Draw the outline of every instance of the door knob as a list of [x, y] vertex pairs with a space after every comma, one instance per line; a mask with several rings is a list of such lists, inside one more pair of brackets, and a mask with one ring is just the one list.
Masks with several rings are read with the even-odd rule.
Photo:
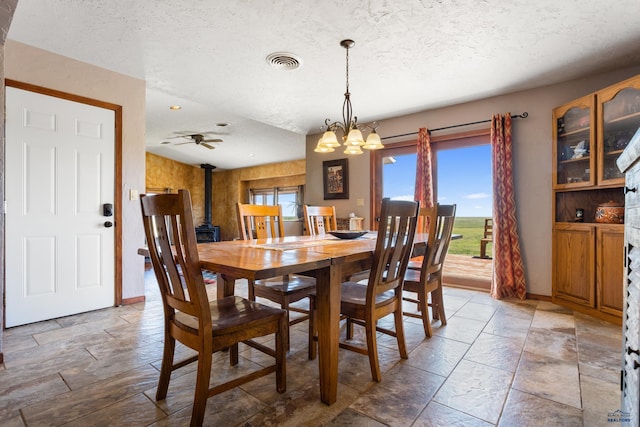
[[113, 225], [114, 224], [110, 221], [106, 221], [104, 224], [105, 227], [108, 228], [112, 227]]

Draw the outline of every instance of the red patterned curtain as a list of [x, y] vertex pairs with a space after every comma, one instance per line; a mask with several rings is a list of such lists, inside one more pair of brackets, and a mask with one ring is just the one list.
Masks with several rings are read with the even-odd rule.
[[509, 112], [504, 116], [499, 114], [492, 116], [491, 129], [491, 141], [493, 152], [493, 223], [494, 253], [493, 278], [491, 286], [491, 296], [496, 299], [511, 297], [526, 298], [526, 285], [517, 229], [515, 196], [514, 192], [513, 177], [511, 116]]
[[433, 195], [432, 166], [430, 139], [430, 134], [427, 128], [420, 128], [419, 131], [417, 149], [417, 161], [415, 187], [415, 200], [420, 202], [420, 207], [430, 207], [434, 206]]

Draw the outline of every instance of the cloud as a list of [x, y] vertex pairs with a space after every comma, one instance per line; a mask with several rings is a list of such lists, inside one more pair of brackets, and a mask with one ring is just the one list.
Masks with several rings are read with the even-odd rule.
[[392, 199], [395, 200], [403, 200], [414, 201], [415, 199], [413, 195], [402, 195], [398, 196], [393, 196]]
[[488, 198], [492, 197], [492, 195], [488, 193], [473, 193], [465, 196], [464, 197], [464, 198], [469, 199], [479, 199]]

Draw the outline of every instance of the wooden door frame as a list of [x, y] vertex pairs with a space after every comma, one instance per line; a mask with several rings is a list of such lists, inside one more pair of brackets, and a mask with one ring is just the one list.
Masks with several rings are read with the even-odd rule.
[[[123, 223], [122, 216], [122, 106], [103, 101], [22, 82], [10, 79], [5, 79], [5, 87], [11, 87], [75, 102], [93, 106], [113, 111], [115, 124], [114, 139], [114, 208], [115, 237], [114, 242], [114, 306], [121, 305], [123, 301], [122, 294], [122, 227], [118, 225]], [[2, 234], [2, 262], [5, 266], [5, 229], [6, 223], [2, 223]], [[5, 153], [2, 149], [1, 158], [3, 177], [5, 173]], [[2, 292], [4, 300], [6, 290], [5, 275], [2, 279]], [[6, 314], [3, 309], [2, 324], [4, 327]]]

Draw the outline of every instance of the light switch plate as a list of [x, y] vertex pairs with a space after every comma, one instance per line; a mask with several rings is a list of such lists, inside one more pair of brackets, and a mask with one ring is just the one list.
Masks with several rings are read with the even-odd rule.
[[364, 198], [357, 198], [356, 201], [356, 206], [364, 206]]
[[132, 189], [130, 189], [130, 199], [131, 201], [138, 200], [139, 198], [139, 194], [138, 190]]

